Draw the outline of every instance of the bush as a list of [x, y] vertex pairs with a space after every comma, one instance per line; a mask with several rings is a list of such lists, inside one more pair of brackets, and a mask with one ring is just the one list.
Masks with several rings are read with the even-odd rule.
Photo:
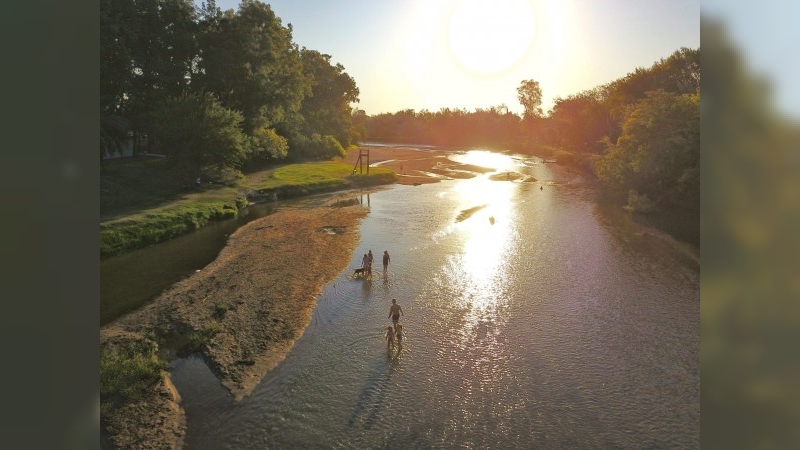
[[345, 157], [346, 153], [341, 144], [333, 136], [314, 133], [310, 138], [302, 137], [298, 139], [296, 143], [297, 151], [297, 157], [305, 159], [311, 159], [328, 160], [335, 157]]
[[652, 200], [650, 200], [646, 194], [639, 194], [635, 189], [631, 189], [628, 194], [628, 203], [624, 208], [631, 212], [646, 214], [651, 213], [655, 210], [655, 205]]
[[277, 134], [275, 130], [264, 125], [255, 128], [250, 137], [250, 162], [260, 162], [285, 159], [288, 154], [288, 143], [287, 139]]
[[219, 165], [215, 165], [201, 169], [201, 179], [204, 183], [208, 181], [229, 186], [234, 186], [241, 180], [245, 178], [241, 171], [235, 168]]

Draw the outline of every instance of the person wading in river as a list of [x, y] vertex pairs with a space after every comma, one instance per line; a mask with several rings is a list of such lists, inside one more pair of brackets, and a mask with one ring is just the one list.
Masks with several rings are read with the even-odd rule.
[[386, 274], [388, 270], [388, 265], [390, 261], [390, 257], [387, 250], [385, 250], [383, 256], [383, 268], [384, 274]]
[[395, 328], [402, 314], [404, 314], [402, 308], [396, 303], [396, 299], [392, 299], [392, 304], [390, 308], [389, 315], [392, 320], [393, 324]]
[[363, 256], [362, 260], [362, 264], [361, 268], [365, 270], [363, 271], [366, 273], [368, 268], [369, 262], [369, 258], [367, 253], [366, 252]]
[[395, 325], [396, 332], [395, 330], [395, 336], [396, 344], [398, 351], [402, 350], [402, 342], [405, 335], [403, 329], [403, 325], [399, 323]]
[[387, 326], [387, 331], [385, 336], [387, 341], [387, 350], [391, 350], [395, 345], [395, 332], [391, 326]]

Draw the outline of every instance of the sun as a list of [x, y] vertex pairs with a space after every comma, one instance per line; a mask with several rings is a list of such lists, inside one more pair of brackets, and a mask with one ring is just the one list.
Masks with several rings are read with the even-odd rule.
[[508, 71], [522, 61], [533, 45], [536, 32], [535, 14], [529, 0], [461, 0], [453, 10], [449, 21], [447, 35], [451, 54], [460, 66], [469, 72], [485, 75], [499, 74]]

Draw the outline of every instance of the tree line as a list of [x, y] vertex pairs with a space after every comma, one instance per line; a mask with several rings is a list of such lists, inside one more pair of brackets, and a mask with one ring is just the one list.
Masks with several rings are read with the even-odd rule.
[[283, 25], [269, 5], [257, 0], [242, 0], [237, 10], [223, 11], [211, 0], [197, 6], [190, 0], [101, 0], [100, 67], [100, 156], [131, 136], [137, 151], [145, 142], [149, 151], [165, 154], [167, 165], [186, 180], [213, 171], [284, 160], [296, 161], [344, 156], [346, 147], [364, 140], [460, 147], [482, 146], [507, 149], [551, 158], [597, 178], [608, 192], [625, 200], [629, 208], [644, 212], [664, 205], [696, 208], [699, 201], [699, 167], [700, 49], [682, 48], [648, 68], [640, 68], [612, 82], [556, 100], [546, 115], [542, 110], [542, 90], [536, 79], [522, 80], [516, 94], [525, 112], [514, 115], [505, 104], [472, 110], [444, 108], [436, 112], [407, 110], [370, 116], [352, 106], [358, 102], [359, 88], [341, 64], [332, 64], [331, 56], [294, 44], [291, 25]]
[[612, 197], [622, 198], [628, 208], [645, 213], [665, 205], [699, 212], [700, 82], [700, 49], [682, 48], [648, 68], [639, 68], [615, 81], [556, 100], [547, 115], [542, 110], [542, 91], [539, 83], [533, 79], [521, 81], [516, 95], [524, 110], [521, 116], [509, 112], [506, 104], [472, 111], [444, 108], [437, 112], [407, 110], [356, 119], [363, 122], [367, 138], [373, 140], [461, 147], [482, 146], [497, 147], [554, 159], [599, 180]]
[[204, 170], [242, 167], [260, 162], [315, 159], [343, 156], [347, 147], [361, 138], [363, 132], [353, 121], [352, 104], [358, 101], [359, 89], [341, 64], [333, 64], [329, 55], [293, 43], [291, 24], [284, 26], [269, 5], [256, 0], [242, 0], [237, 10], [222, 11], [213, 0], [208, 0], [198, 7], [190, 0], [100, 0], [100, 117], [100, 156], [133, 137], [134, 153], [143, 151], [146, 142], [148, 152], [165, 154], [169, 166], [179, 175], [192, 179]]

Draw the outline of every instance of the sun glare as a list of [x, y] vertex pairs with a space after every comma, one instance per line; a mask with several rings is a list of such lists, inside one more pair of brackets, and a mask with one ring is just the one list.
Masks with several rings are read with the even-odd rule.
[[535, 34], [535, 17], [529, 0], [461, 0], [454, 9], [450, 17], [448, 29], [448, 41], [452, 56], [467, 71], [479, 74], [497, 74], [510, 70], [524, 58], [533, 45]]
[[493, 169], [497, 172], [503, 172], [515, 165], [514, 159], [507, 155], [484, 150], [470, 150], [463, 153], [456, 154], [448, 156], [451, 160], [465, 164], [474, 165]]
[[[508, 248], [513, 219], [512, 199], [516, 184], [490, 180], [489, 173], [460, 182], [455, 189], [463, 206], [461, 217], [468, 217], [458, 222], [456, 228], [464, 234], [463, 252], [460, 259], [460, 265], [470, 285], [478, 292], [491, 296], [495, 289], [498, 274], [502, 274]], [[513, 159], [505, 155], [484, 151], [470, 151], [453, 157], [463, 162], [493, 168], [499, 171], [509, 169], [513, 164]], [[479, 295], [473, 299], [477, 306], [483, 303]]]

